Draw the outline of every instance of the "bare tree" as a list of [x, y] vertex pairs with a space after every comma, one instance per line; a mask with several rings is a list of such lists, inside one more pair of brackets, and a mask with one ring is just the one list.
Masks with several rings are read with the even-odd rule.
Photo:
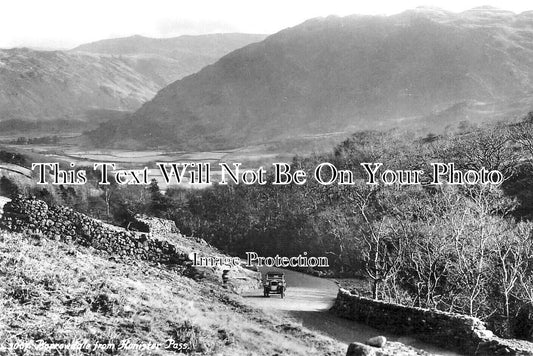
[[372, 281], [372, 294], [374, 299], [379, 299], [380, 293], [380, 287], [399, 271], [401, 265], [404, 243], [402, 238], [403, 234], [398, 234], [394, 233], [394, 222], [387, 217], [382, 216], [378, 213], [380, 202], [377, 194], [379, 188], [366, 186], [359, 189], [354, 189], [354, 194], [350, 195], [353, 203], [353, 214], [361, 218], [360, 233], [356, 237], [360, 242], [363, 248], [362, 253], [365, 266], [365, 271]]
[[525, 150], [529, 153], [530, 157], [529, 158], [530, 162], [533, 158], [533, 112], [530, 112], [524, 119], [523, 121], [517, 124], [510, 126], [509, 133], [510, 138], [521, 146]]
[[[532, 258], [533, 246], [531, 238], [531, 234], [533, 230], [533, 224], [524, 222], [508, 227], [506, 233], [500, 234], [492, 252], [496, 255], [497, 262], [495, 274], [499, 283], [504, 299], [504, 311], [508, 324], [510, 321], [510, 304], [511, 296], [520, 296], [519, 286], [525, 287], [528, 273], [527, 269], [529, 260]], [[529, 285], [522, 294], [528, 297], [522, 298], [526, 302], [533, 301], [531, 291], [531, 285]]]

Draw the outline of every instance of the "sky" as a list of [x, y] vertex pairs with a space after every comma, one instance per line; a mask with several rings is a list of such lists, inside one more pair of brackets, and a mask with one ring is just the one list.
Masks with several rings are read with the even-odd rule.
[[58, 48], [72, 48], [80, 44], [108, 38], [124, 37], [137, 34], [149, 37], [172, 37], [187, 34], [198, 34], [232, 32], [271, 34], [288, 27], [294, 26], [310, 18], [331, 15], [371, 14], [386, 15], [394, 14], [420, 6], [432, 6], [455, 12], [459, 12], [478, 6], [488, 5], [518, 13], [533, 9], [533, 2], [525, 0], [459, 0], [428, 0], [365, 1], [335, 0], [316, 1], [264, 0], [152, 0], [148, 1], [131, 0], [0, 0], [0, 48], [22, 47], [22, 46], [47, 49]]

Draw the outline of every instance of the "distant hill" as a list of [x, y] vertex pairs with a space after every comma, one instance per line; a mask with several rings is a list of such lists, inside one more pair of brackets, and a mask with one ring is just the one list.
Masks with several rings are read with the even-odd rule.
[[9, 127], [17, 126], [12, 120], [40, 121], [45, 120], [72, 120], [101, 121], [123, 116], [116, 113], [133, 111], [139, 108], [141, 104], [150, 99], [162, 88], [169, 83], [195, 72], [235, 49], [265, 37], [261, 35], [231, 34], [219, 34], [202, 36], [184, 36], [172, 39], [150, 39], [138, 36], [122, 39], [107, 40], [84, 45], [70, 51], [41, 51], [24, 48], [0, 50], [0, 122], [11, 120]]
[[90, 136], [98, 146], [116, 146], [134, 140], [138, 146], [170, 146], [175, 148], [199, 150], [240, 146], [244, 144], [293, 138], [301, 135], [372, 128], [400, 126], [439, 131], [448, 125], [465, 120], [475, 121], [494, 120], [525, 113], [531, 108], [533, 99], [533, 12], [518, 14], [483, 6], [458, 14], [430, 8], [419, 8], [392, 16], [358, 16], [316, 18], [268, 37], [264, 41], [248, 45], [229, 54], [197, 73], [177, 81], [166, 87], [127, 120], [104, 125]]
[[153, 97], [160, 87], [152, 78], [137, 71], [125, 60], [118, 58], [88, 54], [67, 53], [60, 51], [36, 51], [28, 49], [12, 49], [8, 50], [0, 50], [0, 121], [17, 119], [28, 120], [79, 119], [84, 118], [86, 110], [104, 109], [126, 111], [135, 110], [145, 101]]
[[170, 38], [150, 38], [137, 35], [123, 38], [109, 39], [99, 41], [81, 45], [71, 50], [77, 52], [85, 52], [115, 55], [133, 55], [150, 54], [179, 59], [185, 54], [191, 54], [200, 57], [208, 57], [212, 59], [217, 59], [235, 49], [264, 39], [267, 35], [253, 34], [229, 33], [225, 34], [213, 34], [192, 36], [188, 35]]
[[117, 56], [129, 62], [131, 66], [141, 73], [154, 77], [163, 86], [183, 77], [194, 73], [232, 51], [254, 42], [258, 42], [264, 39], [267, 35], [253, 34], [229, 33], [227, 34], [213, 34], [193, 36], [187, 35], [170, 38], [150, 38], [137, 35], [129, 37], [103, 40], [81, 45], [71, 50], [71, 52], [81, 52]]

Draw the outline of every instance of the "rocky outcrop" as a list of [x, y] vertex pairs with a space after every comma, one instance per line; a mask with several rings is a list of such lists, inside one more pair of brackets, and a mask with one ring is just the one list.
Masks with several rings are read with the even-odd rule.
[[408, 356], [429, 356], [430, 354], [424, 351], [416, 349], [398, 342], [388, 342], [380, 347], [367, 345], [358, 342], [354, 342], [349, 345], [346, 356], [393, 356], [397, 355]]
[[485, 324], [479, 319], [464, 315], [420, 308], [411, 307], [374, 300], [354, 295], [345, 289], [340, 289], [332, 311], [339, 316], [366, 324], [381, 330], [385, 330], [399, 334], [408, 334], [426, 342], [457, 351], [464, 354], [484, 356], [507, 355], [513, 356], [533, 355], [533, 344], [514, 340], [506, 340], [495, 337], [491, 331], [486, 329]]

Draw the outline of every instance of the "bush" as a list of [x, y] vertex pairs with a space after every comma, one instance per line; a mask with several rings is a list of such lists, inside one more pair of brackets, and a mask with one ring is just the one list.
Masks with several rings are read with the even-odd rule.
[[11, 198], [19, 194], [19, 187], [8, 178], [4, 176], [3, 175], [0, 179], [0, 195], [6, 196]]

